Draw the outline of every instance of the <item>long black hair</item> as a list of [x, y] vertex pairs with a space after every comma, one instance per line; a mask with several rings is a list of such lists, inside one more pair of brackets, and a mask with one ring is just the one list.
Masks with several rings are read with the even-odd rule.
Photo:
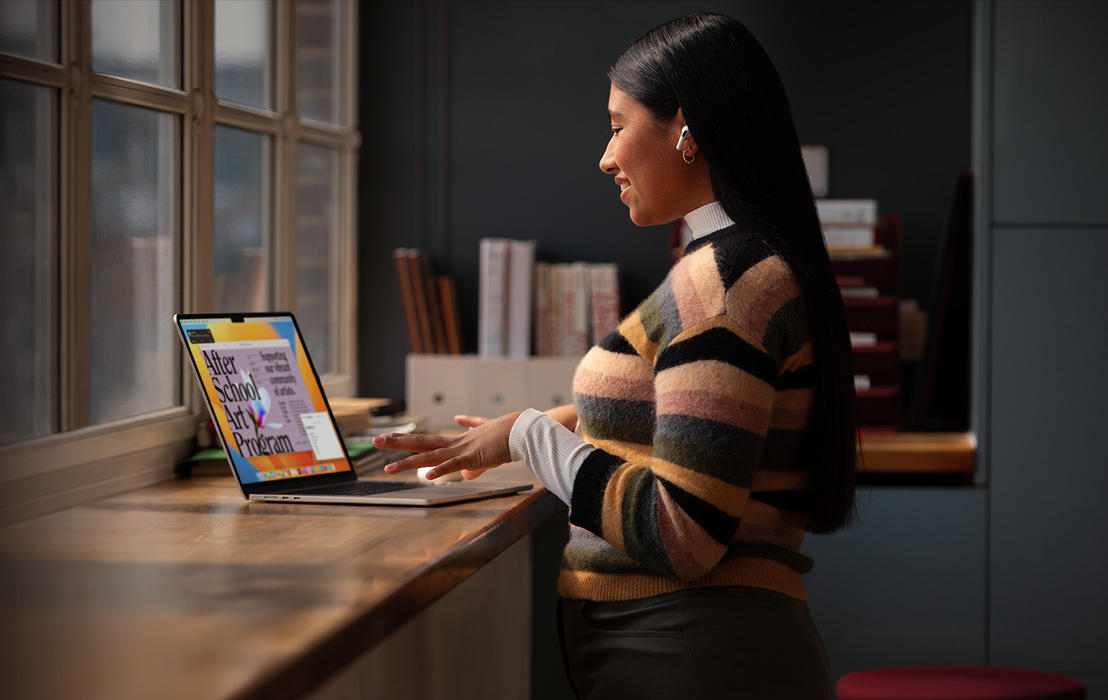
[[851, 350], [842, 300], [832, 272], [783, 83], [767, 54], [746, 27], [732, 17], [711, 13], [695, 13], [666, 22], [638, 39], [622, 53], [607, 75], [613, 84], [645, 106], [657, 120], [669, 121], [679, 110], [709, 167], [714, 194], [729, 216], [745, 231], [759, 236], [769, 248], [786, 261], [801, 287], [809, 321], [814, 352], [815, 396], [812, 418], [806, 435], [813, 464], [813, 494], [811, 532], [831, 532], [847, 524], [853, 516], [857, 451]]

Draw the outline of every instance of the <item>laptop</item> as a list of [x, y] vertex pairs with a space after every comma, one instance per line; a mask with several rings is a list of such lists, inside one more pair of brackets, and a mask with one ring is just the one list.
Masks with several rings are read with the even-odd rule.
[[176, 314], [173, 320], [198, 378], [205, 401], [243, 496], [253, 501], [422, 506], [439, 505], [523, 492], [533, 487], [528, 483], [471, 482], [434, 484], [411, 481], [359, 480], [294, 317], [286, 312], [220, 314]]

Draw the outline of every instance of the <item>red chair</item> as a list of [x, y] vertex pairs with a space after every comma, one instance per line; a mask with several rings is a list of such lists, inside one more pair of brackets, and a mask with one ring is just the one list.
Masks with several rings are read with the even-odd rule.
[[857, 671], [843, 676], [836, 685], [836, 694], [839, 700], [1084, 700], [1087, 691], [1082, 683], [1061, 674], [1024, 669], [964, 666], [934, 666], [894, 668]]

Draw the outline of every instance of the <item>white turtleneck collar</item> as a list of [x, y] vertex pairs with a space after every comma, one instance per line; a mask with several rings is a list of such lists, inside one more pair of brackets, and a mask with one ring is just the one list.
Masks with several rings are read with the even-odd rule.
[[727, 215], [719, 201], [715, 201], [691, 211], [684, 215], [684, 221], [691, 232], [694, 240], [719, 230], [732, 226], [735, 222]]

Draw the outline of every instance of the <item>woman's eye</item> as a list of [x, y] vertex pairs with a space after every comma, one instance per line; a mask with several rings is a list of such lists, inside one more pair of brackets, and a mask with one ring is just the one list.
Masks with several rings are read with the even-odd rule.
[[610, 134], [613, 136], [617, 134], [623, 128], [619, 127], [612, 126], [611, 128], [610, 126]]

